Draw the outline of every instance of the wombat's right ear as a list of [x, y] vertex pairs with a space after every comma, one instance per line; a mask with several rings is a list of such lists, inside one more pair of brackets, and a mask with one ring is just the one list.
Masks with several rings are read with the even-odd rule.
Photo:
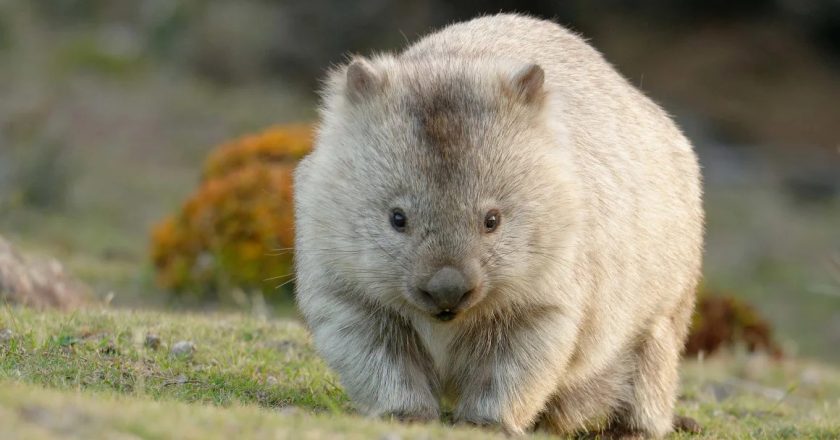
[[507, 90], [512, 94], [522, 99], [528, 103], [533, 103], [541, 101], [545, 93], [544, 86], [545, 75], [543, 70], [538, 64], [528, 64], [518, 68], [512, 75], [507, 86]]
[[371, 95], [381, 89], [383, 81], [383, 77], [369, 61], [363, 57], [355, 57], [348, 66], [346, 70], [346, 88], [345, 92], [350, 99], [357, 102]]

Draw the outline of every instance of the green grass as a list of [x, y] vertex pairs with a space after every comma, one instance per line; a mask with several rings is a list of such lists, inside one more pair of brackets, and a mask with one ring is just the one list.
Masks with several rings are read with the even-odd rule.
[[304, 411], [272, 411], [252, 405], [235, 405], [225, 408], [169, 401], [152, 401], [131, 396], [111, 395], [93, 397], [87, 393], [61, 392], [15, 383], [0, 383], [0, 438], [43, 439], [96, 439], [100, 438], [189, 439], [271, 438], [278, 439], [369, 439], [410, 438], [460, 439], [489, 438], [504, 439], [502, 435], [488, 433], [462, 427], [454, 429], [440, 425], [400, 425], [394, 422], [369, 420], [345, 415], [314, 414]]
[[[315, 354], [305, 330], [295, 321], [268, 321], [232, 314], [203, 315], [107, 310], [80, 311], [75, 313], [43, 312], [7, 306], [0, 310], [0, 328], [12, 329], [12, 339], [0, 343], [0, 438], [111, 437], [127, 433], [143, 438], [226, 438], [232, 435], [301, 438], [377, 438], [392, 432], [405, 438], [471, 438], [477, 431], [442, 424], [402, 425], [393, 422], [364, 419], [354, 413], [336, 378]], [[795, 360], [773, 361], [763, 357], [736, 353], [683, 364], [683, 384], [677, 412], [696, 418], [706, 429], [701, 438], [839, 438], [840, 427], [840, 371], [821, 364]], [[177, 341], [192, 341], [197, 349], [192, 356], [178, 357], [169, 352]], [[157, 350], [144, 345], [146, 334], [158, 335], [162, 344]]]
[[[348, 403], [334, 378], [319, 360], [309, 344], [304, 328], [292, 322], [267, 322], [221, 315], [209, 316], [173, 315], [127, 312], [80, 312], [73, 314], [40, 313], [25, 309], [8, 309], [1, 321], [17, 335], [1, 349], [0, 379], [14, 379], [55, 388], [111, 392], [160, 399], [170, 399], [219, 405], [254, 404], [270, 407], [300, 406], [320, 411], [341, 411], [348, 408]], [[192, 356], [173, 356], [169, 348], [181, 340], [194, 342], [196, 349]], [[150, 333], [159, 336], [162, 345], [156, 350], [145, 346], [144, 339]]]

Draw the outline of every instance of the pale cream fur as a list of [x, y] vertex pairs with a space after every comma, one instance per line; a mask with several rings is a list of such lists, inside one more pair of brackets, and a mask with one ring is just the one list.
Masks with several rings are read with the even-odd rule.
[[[703, 238], [700, 173], [692, 147], [666, 114], [619, 75], [590, 45], [557, 24], [517, 15], [496, 15], [452, 25], [424, 38], [400, 54], [361, 58], [332, 72], [326, 87], [316, 148], [299, 166], [295, 179], [297, 299], [321, 355], [337, 373], [353, 401], [367, 414], [426, 420], [440, 416], [440, 400], [452, 402], [456, 421], [498, 425], [513, 434], [538, 426], [560, 434], [609, 426], [658, 438], [672, 430], [679, 356], [687, 330], [700, 270]], [[443, 262], [454, 262], [479, 273], [481, 290], [475, 301], [452, 322], [438, 322], [412, 298], [415, 280]], [[482, 234], [479, 225], [490, 208], [500, 209], [502, 221], [496, 233]], [[401, 234], [389, 226], [389, 210], [396, 207], [406, 210], [410, 228]]]

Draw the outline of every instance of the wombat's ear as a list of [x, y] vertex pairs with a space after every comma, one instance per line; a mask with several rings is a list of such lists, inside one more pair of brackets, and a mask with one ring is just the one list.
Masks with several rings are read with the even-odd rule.
[[538, 64], [528, 64], [515, 71], [509, 81], [508, 87], [513, 94], [526, 102], [531, 103], [541, 102], [544, 92], [544, 71]]
[[346, 94], [352, 100], [357, 101], [369, 96], [377, 91], [381, 88], [383, 80], [382, 76], [372, 64], [368, 60], [363, 57], [355, 57], [348, 66], [346, 72]]

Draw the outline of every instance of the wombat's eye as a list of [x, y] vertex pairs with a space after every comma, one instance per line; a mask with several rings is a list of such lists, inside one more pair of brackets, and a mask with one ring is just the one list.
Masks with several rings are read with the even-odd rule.
[[494, 232], [497, 228], [500, 222], [500, 214], [498, 210], [495, 209], [488, 211], [486, 215], [484, 220], [484, 224], [485, 232], [488, 233]]
[[404, 232], [407, 224], [407, 219], [405, 213], [399, 208], [395, 208], [391, 210], [390, 218], [390, 222], [392, 226], [396, 231], [400, 232]]

